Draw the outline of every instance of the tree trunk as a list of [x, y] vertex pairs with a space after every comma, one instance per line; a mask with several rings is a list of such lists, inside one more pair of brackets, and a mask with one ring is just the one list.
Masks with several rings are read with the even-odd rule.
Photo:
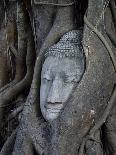
[[[16, 1], [9, 1], [6, 5], [1, 3], [6, 9], [4, 12], [4, 18], [0, 21], [2, 26], [6, 19], [9, 21], [6, 28], [1, 27], [0, 32], [0, 45], [1, 54], [0, 61], [0, 109], [0, 133], [3, 138], [1, 142], [2, 149], [1, 150], [0, 155], [32, 155], [36, 154], [55, 155], [103, 155], [116, 154], [116, 145], [115, 120], [116, 115], [115, 110], [116, 92], [115, 88], [116, 76], [115, 72], [116, 70], [115, 52], [116, 44], [115, 13], [114, 15], [115, 10], [113, 6], [114, 2], [113, 0], [110, 3], [104, 0], [93, 0], [78, 2], [75, 3], [71, 0], [60, 1], [54, 0], [53, 4], [50, 0], [46, 1], [36, 0], [32, 1], [24, 0], [20, 0]], [[85, 59], [85, 68], [84, 73], [80, 82], [76, 84], [74, 89], [64, 108], [57, 119], [50, 123], [43, 118], [40, 107], [40, 96], [41, 74], [42, 66], [45, 60], [44, 54], [48, 48], [57, 43], [62, 36], [69, 31], [77, 29], [83, 26], [83, 40], [79, 40], [82, 42]], [[8, 124], [12, 128], [8, 131]], [[8, 52], [9, 56], [4, 54]], [[11, 16], [13, 19], [9, 20]], [[5, 36], [7, 33], [7, 39]]]

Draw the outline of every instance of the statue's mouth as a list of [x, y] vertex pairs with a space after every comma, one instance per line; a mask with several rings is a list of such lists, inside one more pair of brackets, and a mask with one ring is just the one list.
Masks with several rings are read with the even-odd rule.
[[58, 113], [63, 107], [63, 103], [47, 103], [45, 106], [46, 110], [53, 113]]

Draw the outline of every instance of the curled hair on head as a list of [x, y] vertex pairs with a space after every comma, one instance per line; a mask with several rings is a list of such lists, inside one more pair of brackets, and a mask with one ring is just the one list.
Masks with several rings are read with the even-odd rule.
[[59, 42], [56, 44], [55, 44], [48, 49], [45, 54], [45, 57], [52, 56], [60, 58], [70, 57], [71, 58], [83, 58], [83, 53], [82, 51], [83, 49], [81, 41], [82, 41], [82, 30], [74, 30], [70, 31], [63, 35]]

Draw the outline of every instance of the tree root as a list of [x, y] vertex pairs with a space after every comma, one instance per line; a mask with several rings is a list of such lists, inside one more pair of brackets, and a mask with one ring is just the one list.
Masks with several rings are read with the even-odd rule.
[[[91, 129], [90, 130], [86, 137], [83, 138], [82, 143], [80, 146], [79, 151], [79, 155], [83, 155], [84, 153], [84, 148], [86, 144], [87, 141], [90, 140], [96, 141], [94, 137], [95, 134], [97, 130], [99, 130], [104, 123], [105, 123], [108, 116], [109, 115], [114, 103], [116, 102], [116, 88], [114, 84], [114, 89], [111, 97], [103, 114], [99, 121], [95, 124], [93, 128]], [[116, 60], [113, 52], [107, 41], [101, 33], [89, 22], [85, 14], [84, 19], [85, 23], [89, 28], [93, 30], [94, 34], [95, 32], [96, 34], [102, 42], [106, 48], [111, 59], [111, 60], [114, 67], [115, 72], [116, 70]]]
[[7, 106], [11, 106], [13, 103], [14, 102], [10, 102], [18, 95], [21, 94], [22, 90], [26, 89], [25, 88], [30, 86], [30, 81], [28, 79], [30, 78], [26, 78], [24, 79], [13, 87], [14, 88], [9, 88], [8, 92], [6, 91], [7, 92], [3, 95], [0, 95], [0, 123], [1, 121], [0, 125], [0, 129], [3, 125], [4, 120], [3, 120], [5, 109]]
[[[115, 40], [116, 36], [116, 31], [115, 26], [116, 24], [114, 19], [114, 23], [113, 20], [113, 14], [112, 9], [114, 9], [112, 5], [111, 6], [110, 8], [107, 8], [104, 19], [105, 26], [105, 30], [107, 35], [111, 41], [114, 46], [116, 47], [116, 38]], [[112, 1], [109, 2], [112, 4]], [[110, 20], [107, 20], [108, 19]]]
[[12, 155], [12, 152], [15, 141], [17, 130], [16, 128], [15, 130], [12, 134], [7, 140], [2, 149], [0, 153], [0, 155], [7, 155], [11, 153]]
[[34, 65], [35, 55], [34, 50], [33, 43], [32, 41], [31, 44], [29, 39], [28, 42], [29, 46], [27, 50], [26, 62], [27, 68], [27, 72], [24, 78], [20, 81], [16, 83], [13, 82], [13, 83], [8, 84], [8, 86], [6, 86], [6, 90], [4, 86], [4, 89], [1, 90], [4, 91], [4, 92], [0, 94], [0, 121], [1, 119], [0, 123], [2, 121], [3, 109], [4, 108], [7, 106], [12, 105], [13, 102], [10, 102], [14, 99], [19, 95], [21, 94], [23, 90], [28, 88], [30, 87], [33, 75]]
[[14, 119], [15, 118], [17, 118], [15, 117], [21, 113], [23, 109], [23, 105], [22, 105], [20, 106], [13, 111], [8, 117], [5, 124]]
[[[28, 88], [29, 90], [32, 81], [34, 68], [35, 58], [35, 56], [34, 39], [32, 31], [33, 30], [29, 27], [27, 27], [29, 23], [28, 17], [26, 9], [23, 4], [24, 3], [18, 2], [17, 8], [19, 12], [18, 12], [19, 14], [17, 16], [17, 22], [18, 40], [18, 50], [12, 45], [10, 45], [10, 49], [11, 49], [16, 59], [16, 73], [14, 81], [13, 81], [2, 88], [1, 87], [0, 94], [0, 121], [2, 125], [3, 114], [5, 110], [5, 107], [12, 105], [15, 102], [11, 102], [16, 99], [24, 90]], [[21, 71], [24, 69], [25, 67], [26, 71], [26, 72]], [[25, 64], [24, 65], [24, 66], [21, 65]], [[22, 68], [23, 66], [23, 69]]]
[[115, 0], [110, 0], [110, 3], [112, 14], [115, 26], [116, 26], [116, 6], [115, 2], [116, 4]]
[[[115, 103], [116, 99], [116, 88], [114, 85], [114, 89], [111, 97], [109, 102], [108, 103], [106, 108], [104, 112], [102, 117], [100, 119], [95, 125], [89, 132], [87, 136], [83, 138], [82, 144], [81, 145], [79, 149], [79, 155], [83, 155], [84, 153], [84, 148], [86, 144], [86, 143], [88, 140], [92, 140], [95, 141], [94, 134], [95, 136], [96, 131], [100, 129], [103, 124], [105, 123], [108, 116], [112, 108], [114, 103]], [[116, 72], [116, 62], [114, 54], [111, 48], [104, 37], [103, 36], [98, 30], [93, 27], [93, 26], [88, 20], [85, 14], [84, 20], [88, 27], [94, 31], [92, 32], [95, 32], [106, 48], [108, 52], [114, 67], [114, 68]]]
[[14, 87], [12, 86], [16, 85], [17, 82], [15, 80], [11, 81], [11, 82], [7, 84], [3, 87], [0, 89], [0, 94], [6, 92], [6, 90], [9, 90], [7, 89]]
[[9, 114], [7, 118], [0, 128], [1, 133], [2, 132], [8, 124], [10, 122], [14, 119], [17, 119], [18, 121], [17, 116], [22, 112], [23, 108], [23, 105], [20, 106], [14, 109], [14, 111], [13, 111]]
[[18, 116], [22, 111], [23, 109], [23, 105], [22, 105], [17, 108], [10, 114], [9, 115], [6, 121], [5, 122], [5, 123], [3, 123], [0, 129], [0, 131], [3, 131], [5, 126], [7, 125], [7, 122], [8, 123]]
[[22, 80], [18, 83], [12, 87], [9, 87], [8, 91], [4, 91], [6, 92], [4, 94], [0, 94], [0, 107], [4, 107], [7, 106], [8, 103], [12, 101], [15, 97], [21, 93], [25, 88], [30, 86], [31, 80], [30, 76], [33, 76], [29, 74], [27, 74], [23, 80]]
[[108, 116], [112, 108], [114, 103], [115, 103], [116, 99], [116, 86], [113, 91], [113, 93], [110, 99], [110, 101], [109, 101], [105, 110], [102, 117], [100, 119], [90, 131], [86, 137], [84, 137], [81, 145], [79, 151], [79, 155], [83, 155], [85, 145], [87, 141], [87, 140], [91, 140], [96, 141], [94, 137], [95, 134], [97, 130], [99, 130], [104, 123], [105, 123]]
[[102, 42], [106, 48], [111, 59], [111, 61], [114, 67], [115, 72], [116, 70], [116, 59], [111, 47], [110, 46], [106, 39], [105, 38], [101, 33], [102, 32], [97, 31], [99, 30], [95, 28], [88, 20], [85, 14], [84, 19], [84, 21], [87, 26], [91, 29], [93, 30], [93, 31], [99, 38]]

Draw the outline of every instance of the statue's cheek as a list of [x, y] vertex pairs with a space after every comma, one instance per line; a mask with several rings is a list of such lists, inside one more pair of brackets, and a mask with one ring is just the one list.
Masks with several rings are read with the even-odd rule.
[[70, 96], [74, 87], [74, 84], [72, 83], [67, 83], [63, 86], [62, 91], [62, 101], [64, 102], [68, 101], [67, 100]]
[[41, 83], [40, 92], [40, 100], [42, 101], [46, 101], [47, 103], [47, 98], [52, 84], [50, 82], [44, 81], [42, 79]]

